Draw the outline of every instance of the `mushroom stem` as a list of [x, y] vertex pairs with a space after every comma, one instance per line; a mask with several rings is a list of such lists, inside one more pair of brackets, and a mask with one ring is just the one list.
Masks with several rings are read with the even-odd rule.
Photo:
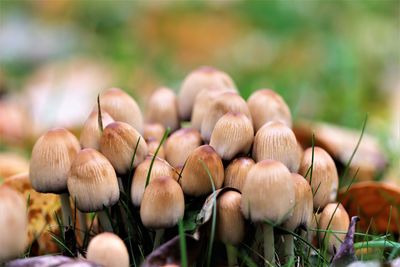
[[119, 189], [121, 192], [125, 193], [124, 185], [122, 180], [121, 177], [118, 177], [118, 181]]
[[71, 225], [72, 217], [72, 212], [69, 200], [69, 194], [67, 193], [62, 193], [64, 194], [60, 194], [61, 205], [62, 213], [62, 217], [63, 227], [66, 227]]
[[275, 266], [275, 254], [274, 241], [274, 237], [273, 226], [267, 223], [264, 223], [263, 226], [264, 246], [264, 254], [265, 266]]
[[227, 256], [228, 264], [228, 266], [236, 266], [237, 264], [237, 252], [236, 247], [230, 244], [225, 244]]
[[155, 237], [154, 241], [153, 250], [155, 250], [161, 243], [162, 238], [164, 234], [164, 229], [157, 229], [155, 233]]
[[99, 219], [100, 223], [102, 226], [104, 230], [104, 231], [109, 232], [113, 232], [113, 228], [111, 223], [108, 217], [108, 216], [104, 210], [96, 212]]
[[289, 262], [289, 259], [294, 256], [294, 242], [293, 235], [289, 234], [288, 235], [284, 235], [284, 252], [285, 262]]
[[85, 235], [87, 231], [86, 217], [86, 213], [82, 212], [78, 210], [77, 212], [78, 214], [79, 225], [80, 227], [80, 232], [79, 230], [81, 241], [83, 242]]

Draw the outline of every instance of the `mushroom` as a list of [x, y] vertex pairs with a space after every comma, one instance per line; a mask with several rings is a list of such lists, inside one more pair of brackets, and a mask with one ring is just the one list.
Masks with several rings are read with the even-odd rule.
[[158, 147], [160, 147], [159, 149], [156, 156], [163, 159], [165, 158], [165, 154], [164, 147], [163, 145], [160, 146], [160, 141], [159, 141], [154, 138], [151, 138], [147, 140], [148, 152], [149, 155], [155, 155], [156, 152]]
[[[91, 113], [85, 122], [81, 131], [80, 138], [80, 144], [82, 148], [92, 148], [98, 150], [100, 149], [100, 140], [102, 132], [102, 129], [99, 128], [98, 113], [96, 110]], [[109, 114], [103, 111], [102, 113], [101, 111], [101, 117], [103, 126], [106, 126], [114, 121]]]
[[253, 165], [248, 173], [242, 192], [242, 199], [241, 206], [243, 215], [252, 221], [258, 223], [262, 223], [264, 239], [264, 257], [267, 263], [274, 265], [275, 261], [275, 257], [273, 225], [282, 223], [292, 215], [294, 204], [295, 206], [295, 193], [294, 184], [289, 171], [286, 166], [280, 162], [272, 160], [263, 160]]
[[158, 123], [162, 124], [165, 128], [169, 128], [173, 131], [177, 130], [180, 126], [179, 116], [178, 113], [177, 98], [174, 92], [170, 89], [165, 87], [161, 87], [152, 93], [149, 100], [147, 107], [147, 111], [146, 118], [149, 123]]
[[247, 101], [248, 106], [252, 116], [254, 128], [256, 132], [266, 123], [272, 121], [279, 121], [283, 123], [290, 128], [292, 127], [292, 120], [291, 113], [289, 108], [281, 96], [272, 90], [270, 89], [262, 89], [256, 91], [251, 94]]
[[224, 187], [231, 187], [236, 189], [240, 191], [242, 191], [243, 185], [246, 179], [248, 173], [251, 168], [255, 163], [253, 159], [248, 157], [242, 157], [234, 159], [226, 168], [225, 171]]
[[178, 106], [180, 118], [184, 120], [187, 120], [191, 118], [192, 111], [194, 102], [197, 94], [203, 90], [208, 89], [217, 90], [230, 89], [234, 89], [235, 87], [234, 83], [230, 77], [225, 73], [221, 71], [214, 68], [204, 66], [206, 67], [201, 67], [193, 71], [186, 76], [182, 83], [178, 97]]
[[112, 231], [112, 227], [108, 217], [103, 208], [106, 207], [110, 207], [118, 202], [120, 194], [117, 177], [114, 169], [109, 161], [102, 154], [95, 150], [90, 148], [87, 148], [80, 151], [73, 162], [68, 177], [68, 189], [72, 198], [75, 202], [78, 209], [83, 212], [97, 212], [98, 216], [103, 227], [107, 231]]
[[146, 142], [147, 141], [150, 139], [154, 139], [158, 141], [161, 141], [163, 137], [166, 130], [163, 125], [162, 125], [159, 123], [145, 123], [144, 126], [144, 131], [143, 136]]
[[128, 251], [123, 241], [118, 236], [113, 233], [108, 232], [104, 232], [95, 236], [89, 243], [86, 256], [87, 260], [91, 261], [95, 263], [99, 264], [104, 267], [112, 267], [116, 266], [121, 267], [129, 267], [129, 256]]
[[253, 148], [252, 155], [256, 162], [258, 162], [267, 159], [276, 160], [281, 162], [292, 172], [297, 172], [299, 167], [301, 154], [298, 148], [298, 144], [295, 136], [292, 130], [284, 124], [280, 122], [273, 121], [266, 124], [259, 129], [255, 135]]
[[153, 179], [145, 189], [140, 209], [140, 215], [143, 225], [148, 228], [156, 230], [156, 233], [154, 243], [154, 248], [159, 246], [165, 228], [169, 228], [176, 225], [179, 220], [183, 218], [185, 206], [184, 197], [182, 190], [178, 183], [173, 178], [166, 176], [161, 176]]
[[[336, 200], [336, 198], [338, 187], [338, 175], [336, 167], [334, 162], [330, 155], [326, 151], [319, 147], [314, 147], [314, 155], [313, 155], [313, 148], [309, 148], [305, 150], [300, 166], [299, 173], [304, 176], [307, 174], [306, 178], [311, 185], [313, 192], [314, 197], [313, 201], [314, 209], [319, 210], [323, 209], [327, 204], [332, 202]], [[312, 157], [314, 157], [313, 164], [312, 163]], [[311, 165], [313, 166], [311, 170]]]
[[205, 195], [213, 191], [213, 184], [216, 190], [217, 189], [221, 188], [224, 178], [224, 168], [221, 159], [212, 147], [208, 145], [204, 145], [197, 148], [191, 152], [181, 173], [180, 183], [184, 193], [190, 196], [198, 196]]
[[251, 146], [253, 142], [254, 134], [253, 127], [251, 122], [246, 116], [241, 113], [228, 112], [219, 119], [215, 125], [214, 129], [211, 136], [210, 144], [215, 150], [220, 157], [225, 160], [231, 160], [235, 156], [240, 153], [247, 154], [250, 150]]
[[[143, 116], [139, 107], [135, 100], [125, 92], [118, 88], [110, 88], [103, 93], [100, 98], [101, 102], [101, 109], [104, 109], [115, 121], [119, 121], [127, 123], [137, 130], [139, 133], [143, 133]], [[95, 109], [98, 107], [96, 105]]]
[[25, 247], [27, 244], [27, 228], [28, 224], [27, 220], [26, 203], [22, 195], [5, 185], [1, 185], [0, 188], [0, 238], [0, 264], [11, 259], [16, 257], [24, 252]]
[[32, 186], [37, 192], [44, 193], [53, 193], [60, 194], [63, 218], [63, 226], [69, 226], [72, 218], [71, 210], [67, 188], [67, 177], [72, 163], [80, 149], [79, 143], [75, 136], [64, 128], [56, 128], [46, 132], [38, 139], [33, 147], [29, 169], [29, 176]]
[[166, 159], [172, 166], [176, 167], [184, 165], [185, 162], [191, 152], [196, 148], [200, 146], [202, 142], [200, 134], [198, 130], [191, 128], [183, 128], [173, 133], [173, 134], [169, 137], [165, 143], [165, 149]]
[[[121, 122], [112, 122], [104, 130], [100, 142], [100, 149], [103, 154], [111, 163], [119, 174], [127, 173], [131, 167], [131, 162], [134, 154], [133, 167], [136, 167], [139, 163], [143, 161], [148, 154], [148, 148], [146, 143], [140, 133], [127, 123]], [[135, 150], [137, 143], [138, 145], [135, 155]]]

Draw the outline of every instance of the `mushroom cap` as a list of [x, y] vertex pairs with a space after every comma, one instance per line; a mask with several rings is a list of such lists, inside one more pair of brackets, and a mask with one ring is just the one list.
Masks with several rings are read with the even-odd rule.
[[144, 126], [144, 132], [143, 136], [146, 142], [147, 141], [150, 139], [154, 139], [158, 141], [161, 141], [163, 137], [166, 130], [162, 124], [158, 123], [145, 123]]
[[292, 216], [284, 223], [284, 227], [289, 230], [294, 231], [298, 226], [303, 225], [307, 228], [310, 224], [312, 219], [313, 213], [313, 196], [312, 192], [311, 187], [306, 179], [302, 176], [296, 173], [292, 173], [291, 177], [294, 183], [295, 193], [295, 204]]
[[280, 122], [273, 121], [266, 124], [259, 129], [255, 135], [253, 148], [252, 155], [256, 162], [258, 162], [267, 159], [276, 160], [282, 162], [292, 172], [297, 172], [299, 167], [301, 154], [299, 150], [297, 141], [295, 136], [292, 130], [284, 124]]
[[[142, 200], [148, 173], [150, 169], [152, 158], [150, 155], [144, 161], [139, 164], [135, 170], [134, 174], [132, 178], [131, 193], [131, 197], [132, 201], [135, 206], [140, 206]], [[156, 157], [154, 160], [152, 168], [150, 174], [150, 181], [157, 177], [162, 176], [166, 176], [171, 177], [175, 174], [172, 168], [167, 162]]]
[[63, 193], [67, 191], [67, 178], [72, 162], [80, 149], [80, 146], [78, 141], [74, 135], [65, 129], [61, 128], [56, 128], [45, 132], [36, 142], [33, 148], [31, 158], [29, 169], [29, 176], [33, 187], [36, 191], [44, 193]]
[[221, 71], [214, 68], [205, 66], [194, 70], [186, 76], [182, 83], [178, 97], [178, 106], [180, 118], [184, 120], [187, 120], [191, 118], [192, 111], [194, 102], [197, 94], [203, 90], [208, 89], [216, 90], [231, 89], [235, 89], [235, 85], [232, 79], [225, 73]]
[[[320, 229], [326, 230], [337, 231], [342, 231], [347, 232], [349, 227], [350, 223], [349, 215], [340, 203], [336, 210], [338, 203], [331, 203], [326, 205], [319, 217], [319, 221], [318, 225]], [[328, 250], [332, 255], [334, 252], [334, 246], [338, 250], [346, 235], [345, 233], [337, 233], [333, 232], [331, 233], [322, 231], [318, 233], [321, 241], [325, 236], [328, 246]]]
[[139, 144], [134, 158], [133, 167], [136, 167], [139, 163], [143, 161], [148, 154], [148, 147], [143, 137], [133, 127], [126, 123], [122, 122], [112, 122], [104, 130], [100, 142], [100, 149], [102, 153], [112, 164], [117, 172], [122, 174], [129, 171], [133, 155], [134, 155], [136, 146], [139, 139], [140, 138]]
[[256, 132], [266, 123], [272, 121], [279, 121], [285, 124], [290, 128], [292, 127], [292, 119], [290, 110], [286, 103], [280, 95], [270, 89], [262, 89], [256, 91], [251, 94], [247, 101], [248, 106], [252, 116], [253, 121], [253, 125]]
[[166, 141], [164, 146], [165, 150], [166, 159], [171, 165], [175, 167], [183, 165], [191, 152], [202, 144], [200, 133], [198, 130], [191, 128], [182, 128], [171, 135]]
[[224, 115], [229, 112], [243, 113], [251, 122], [251, 116], [250, 112], [246, 103], [242, 97], [236, 93], [228, 91], [229, 92], [222, 92], [211, 102], [209, 107], [207, 111], [206, 110], [207, 115], [203, 118], [201, 126], [201, 136], [205, 142], [210, 142], [211, 135], [218, 120]]
[[217, 122], [211, 135], [210, 144], [215, 150], [220, 157], [225, 160], [231, 160], [235, 156], [240, 153], [247, 154], [250, 150], [251, 146], [253, 142], [254, 134], [253, 127], [251, 122], [243, 113], [238, 113], [228, 112], [220, 118]]
[[129, 267], [129, 256], [128, 251], [123, 241], [118, 236], [113, 233], [109, 232], [105, 232], [95, 236], [89, 243], [86, 256], [87, 260], [94, 262], [102, 266], [107, 267], [112, 267], [116, 266], [121, 267]]
[[214, 183], [215, 189], [220, 189], [222, 185], [224, 180], [224, 170], [223, 166], [222, 161], [218, 155], [212, 147], [208, 145], [204, 145], [193, 150], [187, 159], [186, 163], [181, 173], [180, 183], [185, 194], [192, 196], [198, 196], [205, 195], [212, 192], [212, 185], [210, 178], [208, 174], [207, 169], [211, 175], [213, 183]]
[[21, 194], [2, 184], [0, 187], [0, 226], [0, 264], [17, 256], [24, 252], [27, 241], [27, 221], [26, 202]]
[[255, 163], [253, 159], [248, 157], [241, 157], [235, 159], [226, 167], [225, 172], [224, 186], [227, 187], [231, 187], [236, 189], [240, 191], [242, 191], [242, 189], [248, 173], [251, 168]]
[[245, 217], [250, 219], [254, 222], [262, 222], [266, 220], [275, 223], [281, 223], [292, 215], [293, 209], [295, 205], [295, 193], [294, 184], [289, 171], [286, 166], [280, 162], [272, 160], [263, 160], [253, 165], [248, 173], [242, 192], [242, 211]]
[[143, 133], [143, 116], [139, 107], [135, 100], [129, 95], [125, 92], [118, 88], [110, 88], [101, 95], [100, 100], [101, 108], [105, 110], [115, 121], [121, 121], [127, 123], [137, 130], [139, 133]]
[[217, 198], [217, 235], [219, 239], [224, 243], [228, 244], [237, 245], [243, 241], [245, 234], [245, 220], [241, 212], [241, 194], [235, 191], [227, 191]]
[[140, 215], [144, 226], [153, 229], [162, 229], [171, 227], [177, 224], [178, 220], [183, 218], [185, 205], [184, 200], [184, 196], [181, 188], [177, 182], [171, 177], [164, 176], [154, 178], [145, 189], [140, 209]]
[[[153, 138], [152, 138], [147, 141], [148, 150], [148, 154], [151, 155], [155, 155], [156, 151], [160, 144], [160, 141], [157, 140]], [[165, 159], [165, 154], [164, 147], [165, 146], [161, 145], [158, 152], [156, 156], [159, 158]]]
[[115, 204], [119, 199], [120, 194], [117, 177], [114, 169], [109, 161], [102, 154], [95, 150], [90, 148], [88, 148], [80, 151], [72, 164], [68, 177], [68, 189], [72, 200], [75, 201], [78, 209], [83, 212], [92, 212], [102, 210], [104, 206], [109, 207]]
[[[330, 155], [326, 151], [319, 147], [314, 147], [314, 158], [312, 176], [311, 186], [313, 191], [314, 196], [313, 201], [314, 209], [316, 210], [324, 208], [327, 204], [335, 201], [336, 199], [338, 187], [338, 175], [336, 167], [334, 162]], [[312, 147], [305, 150], [300, 166], [299, 173], [304, 176], [307, 172], [311, 165], [312, 159]], [[310, 171], [306, 178], [310, 183]]]
[[[102, 133], [99, 127], [98, 118], [98, 110], [93, 110], [85, 122], [81, 131], [80, 137], [79, 141], [82, 148], [92, 148], [98, 150], [100, 149], [100, 140]], [[106, 112], [102, 111], [101, 116], [102, 114], [102, 119], [103, 127], [105, 127], [110, 123], [114, 121], [112, 117]]]

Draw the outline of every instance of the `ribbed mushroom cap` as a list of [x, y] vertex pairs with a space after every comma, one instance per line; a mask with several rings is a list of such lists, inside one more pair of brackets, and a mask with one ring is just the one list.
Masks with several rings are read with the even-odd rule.
[[247, 154], [250, 150], [251, 146], [253, 142], [254, 134], [253, 127], [251, 122], [244, 114], [240, 113], [235, 113], [229, 112], [222, 116], [217, 122], [212, 133], [211, 137], [210, 144], [215, 150], [220, 157], [225, 160], [231, 160], [235, 156], [240, 153]]
[[[145, 188], [146, 181], [148, 173], [149, 172], [152, 159], [149, 155], [143, 162], [139, 164], [135, 170], [132, 180], [131, 193], [131, 197], [132, 201], [135, 206], [140, 206]], [[156, 157], [154, 160], [152, 168], [150, 174], [150, 181], [157, 177], [162, 176], [166, 176], [171, 177], [175, 174], [172, 168], [167, 162]]]
[[284, 223], [284, 227], [289, 230], [294, 231], [298, 226], [302, 225], [308, 228], [311, 222], [313, 214], [313, 197], [311, 187], [306, 179], [302, 176], [296, 173], [292, 173], [291, 176], [294, 183], [295, 193], [295, 205], [293, 211], [293, 215]]
[[242, 192], [242, 212], [246, 218], [250, 219], [254, 222], [262, 222], [266, 220], [275, 223], [281, 223], [292, 215], [293, 209], [295, 205], [295, 193], [294, 184], [289, 171], [286, 166], [280, 162], [272, 160], [264, 160], [255, 164], [248, 173]]
[[94, 262], [102, 266], [107, 267], [116, 267], [114, 266], [123, 267], [129, 267], [129, 256], [128, 251], [123, 241], [118, 236], [113, 233], [109, 232], [105, 232], [95, 236], [89, 243], [86, 256], [87, 260]]
[[78, 209], [83, 212], [92, 212], [102, 210], [103, 206], [108, 207], [112, 206], [118, 201], [120, 193], [116, 173], [110, 162], [99, 152], [90, 148], [80, 150], [72, 165], [68, 177], [68, 189], [72, 200], [75, 202]]
[[172, 132], [179, 128], [180, 124], [178, 110], [177, 98], [175, 94], [170, 88], [162, 87], [153, 92], [148, 102], [147, 109], [146, 120], [151, 123], [158, 123], [162, 124], [166, 128], [171, 128]]
[[56, 128], [45, 132], [36, 142], [33, 148], [31, 158], [29, 172], [29, 176], [33, 187], [36, 191], [44, 193], [63, 193], [67, 191], [67, 175], [73, 161], [80, 149], [80, 146], [78, 141], [74, 135], [65, 129], [61, 128]]
[[183, 165], [191, 152], [202, 144], [202, 140], [199, 131], [195, 129], [191, 128], [183, 128], [173, 133], [173, 134], [169, 137], [165, 143], [165, 151], [166, 159], [171, 165], [175, 167]]
[[218, 239], [227, 244], [237, 245], [243, 241], [245, 234], [245, 220], [241, 212], [241, 194], [235, 191], [229, 191], [222, 194], [217, 200], [217, 233]]
[[145, 227], [153, 229], [162, 229], [171, 227], [177, 224], [178, 220], [183, 218], [185, 205], [184, 200], [184, 196], [181, 188], [177, 182], [173, 178], [164, 176], [165, 177], [158, 177], [153, 179], [146, 188], [143, 197], [140, 210], [141, 219]]
[[[326, 205], [321, 214], [319, 218], [319, 222], [318, 224], [320, 229], [325, 230], [347, 232], [350, 222], [349, 216], [344, 208], [340, 203], [337, 209], [336, 208], [338, 204], [336, 203], [331, 203]], [[338, 250], [345, 237], [346, 233], [341, 233], [343, 234], [333, 232], [331, 233], [323, 231], [319, 233], [319, 237], [321, 241], [326, 233], [325, 239], [328, 245], [328, 250], [332, 255], [334, 252], [334, 246]]]
[[232, 80], [227, 74], [221, 71], [211, 67], [200, 67], [187, 75], [182, 84], [180, 90], [178, 97], [178, 105], [180, 117], [181, 119], [186, 120], [190, 119], [191, 117], [193, 106], [195, 99], [198, 93], [206, 89], [219, 90], [236, 88]]
[[229, 112], [242, 113], [251, 121], [251, 117], [250, 112], [246, 103], [241, 96], [235, 93], [231, 92], [223, 92], [216, 97], [211, 103], [207, 111], [207, 116], [204, 116], [201, 127], [201, 135], [204, 141], [208, 142], [210, 139], [216, 123], [222, 116]]
[[130, 124], [134, 128], [140, 133], [144, 132], [143, 131], [143, 116], [139, 107], [135, 100], [125, 92], [118, 88], [110, 88], [103, 93], [100, 98], [101, 108], [105, 110], [115, 121], [121, 121]]
[[[336, 167], [334, 162], [330, 155], [326, 151], [319, 147], [314, 147], [314, 158], [312, 176], [311, 186], [313, 191], [314, 197], [313, 204], [315, 210], [321, 209], [325, 207], [328, 203], [334, 202], [336, 199], [338, 187], [338, 175]], [[312, 161], [312, 147], [305, 150], [300, 166], [299, 173], [304, 176], [307, 172], [311, 165]], [[310, 183], [310, 178], [311, 170], [306, 178]]]
[[137, 148], [133, 164], [135, 168], [139, 163], [143, 161], [148, 154], [148, 148], [146, 143], [140, 133], [127, 123], [121, 122], [113, 122], [104, 129], [100, 142], [100, 149], [102, 153], [112, 164], [117, 172], [122, 174], [128, 172], [130, 167], [132, 158], [134, 154], [137, 143], [140, 137], [139, 144]]
[[183, 190], [185, 194], [192, 196], [198, 196], [205, 195], [212, 192], [212, 184], [209, 176], [207, 172], [207, 168], [211, 176], [216, 190], [222, 187], [224, 179], [224, 170], [222, 162], [219, 156], [211, 146], [207, 145], [204, 145], [199, 147], [192, 151], [188, 158], [181, 174], [182, 176], [180, 180], [181, 185]]
[[254, 128], [256, 132], [266, 123], [272, 121], [279, 121], [283, 123], [289, 127], [292, 127], [292, 119], [291, 115], [290, 110], [286, 103], [280, 95], [270, 89], [262, 89], [256, 91], [251, 94], [247, 101], [248, 106], [252, 116]]
[[25, 247], [27, 244], [27, 222], [26, 201], [19, 193], [4, 185], [0, 186], [0, 236], [0, 264], [6, 261], [18, 256], [24, 252]]
[[[157, 140], [153, 138], [149, 138], [151, 139], [147, 140], [148, 152], [149, 155], [154, 155], [158, 147], [159, 147], [160, 141]], [[161, 145], [158, 152], [156, 156], [163, 159], [165, 158], [165, 154], [164, 147], [165, 146]]]
[[159, 123], [145, 123], [144, 126], [144, 132], [143, 136], [146, 142], [147, 141], [150, 139], [154, 139], [158, 141], [161, 141], [164, 135], [166, 128], [165, 130], [164, 126]]
[[292, 130], [283, 123], [273, 121], [275, 122], [269, 122], [259, 129], [255, 136], [252, 154], [256, 162], [267, 159], [276, 160], [282, 162], [292, 172], [297, 172], [299, 167], [301, 157], [296, 138]]
[[255, 163], [253, 159], [248, 157], [241, 157], [235, 159], [226, 167], [225, 172], [224, 186], [227, 187], [231, 187], [235, 188], [241, 192], [248, 173], [251, 168]]
[[[100, 140], [102, 132], [101, 131], [99, 127], [98, 118], [98, 110], [93, 110], [85, 122], [82, 129], [80, 136], [80, 144], [82, 148], [92, 148], [98, 150], [100, 149]], [[108, 113], [102, 111], [101, 116], [102, 114], [102, 119], [103, 127], [105, 127], [110, 123], [114, 121]]]

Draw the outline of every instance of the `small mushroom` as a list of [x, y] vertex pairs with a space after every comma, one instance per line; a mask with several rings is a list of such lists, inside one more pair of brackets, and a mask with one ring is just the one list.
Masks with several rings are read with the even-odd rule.
[[158, 148], [159, 146], [159, 149], [156, 156], [159, 158], [165, 159], [165, 154], [164, 147], [162, 144], [160, 147], [160, 141], [157, 140], [153, 138], [151, 138], [147, 140], [148, 152], [149, 155], [155, 155]]
[[[98, 116], [98, 111], [95, 110], [90, 114], [88, 118], [85, 122], [81, 131], [80, 138], [80, 144], [82, 148], [92, 148], [98, 150], [100, 150], [100, 140], [102, 132], [99, 127]], [[114, 121], [108, 113], [104, 112], [101, 113], [102, 119], [102, 123], [105, 128], [109, 123], [111, 123]]]
[[242, 189], [248, 173], [251, 168], [255, 163], [253, 159], [248, 157], [241, 157], [235, 159], [226, 167], [225, 172], [224, 186], [227, 187], [231, 187], [236, 189], [240, 191], [242, 191]]
[[147, 141], [150, 139], [154, 139], [158, 141], [161, 141], [163, 137], [166, 130], [163, 125], [162, 125], [159, 123], [145, 123], [144, 126], [144, 132], [143, 136], [146, 142]]

